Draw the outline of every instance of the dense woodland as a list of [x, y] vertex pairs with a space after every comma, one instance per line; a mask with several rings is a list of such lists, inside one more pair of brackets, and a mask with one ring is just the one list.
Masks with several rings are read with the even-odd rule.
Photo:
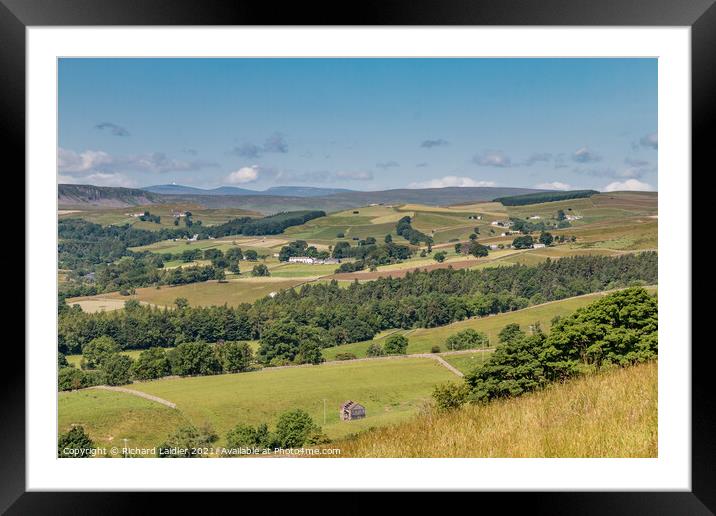
[[396, 233], [404, 238], [414, 245], [418, 245], [421, 241], [427, 244], [433, 244], [433, 238], [413, 228], [411, 224], [412, 220], [410, 216], [405, 216], [399, 220], [396, 226]]
[[571, 191], [535, 193], [504, 197], [494, 199], [495, 202], [499, 202], [506, 206], [518, 206], [573, 199], [590, 197], [600, 192], [594, 190], [575, 190]]
[[[440, 269], [428, 272], [412, 272], [401, 278], [383, 278], [342, 288], [335, 281], [327, 284], [304, 285], [300, 290], [288, 289], [271, 298], [265, 298], [237, 307], [190, 307], [180, 299], [176, 309], [152, 308], [130, 301], [126, 309], [112, 312], [85, 313], [78, 307], [60, 306], [58, 333], [60, 352], [77, 353], [95, 337], [111, 336], [122, 349], [141, 349], [153, 347], [171, 347], [183, 342], [203, 341], [210, 342], [261, 339], [260, 357], [294, 360], [305, 341], [318, 348], [369, 339], [382, 330], [393, 328], [433, 327], [474, 316], [480, 316], [523, 308], [529, 305], [609, 289], [638, 284], [653, 284], [657, 282], [657, 253], [651, 252], [613, 257], [581, 256], [549, 261], [533, 266], [518, 265], [480, 270]], [[276, 350], [280, 340], [266, 337], [277, 333], [303, 335], [306, 341], [291, 339], [292, 344]]]

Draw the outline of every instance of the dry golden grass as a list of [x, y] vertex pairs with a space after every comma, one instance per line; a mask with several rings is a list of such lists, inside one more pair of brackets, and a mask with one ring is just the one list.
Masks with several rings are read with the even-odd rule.
[[550, 386], [544, 390], [514, 399], [499, 401], [480, 406], [468, 406], [449, 413], [438, 413], [428, 410], [408, 422], [363, 433], [353, 438], [330, 444], [341, 449], [341, 457], [609, 457], [657, 457], [657, 362], [597, 374]]

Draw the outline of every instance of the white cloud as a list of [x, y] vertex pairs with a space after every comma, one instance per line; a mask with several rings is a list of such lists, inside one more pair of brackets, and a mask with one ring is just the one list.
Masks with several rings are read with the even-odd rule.
[[496, 183], [492, 181], [477, 181], [469, 177], [453, 176], [447, 176], [422, 182], [416, 182], [409, 184], [409, 188], [434, 188], [457, 187], [492, 187], [496, 186]]
[[472, 160], [477, 164], [482, 166], [507, 167], [512, 166], [511, 158], [501, 151], [490, 150], [475, 156]]
[[260, 171], [259, 167], [255, 165], [252, 166], [244, 167], [232, 172], [227, 176], [226, 181], [230, 184], [242, 184], [254, 182], [258, 179]]
[[160, 173], [182, 171], [194, 171], [209, 167], [216, 167], [216, 163], [199, 160], [192, 160], [188, 161], [173, 159], [162, 153], [158, 152], [126, 156], [114, 156], [103, 151], [87, 150], [79, 153], [68, 149], [58, 148], [58, 170], [59, 174], [83, 176], [96, 173], [105, 173], [130, 171]]
[[542, 183], [535, 185], [535, 188], [541, 189], [554, 190], [564, 190], [564, 191], [572, 189], [571, 185], [557, 181], [553, 181], [555, 182]]
[[99, 172], [86, 175], [78, 176], [58, 174], [58, 184], [89, 184], [97, 186], [133, 187], [137, 186], [137, 182], [120, 173], [106, 173]]
[[651, 191], [655, 190], [652, 186], [647, 183], [639, 181], [635, 179], [629, 179], [622, 182], [613, 182], [604, 187], [603, 191], [607, 192], [620, 191]]
[[58, 168], [59, 172], [67, 174], [81, 174], [88, 173], [100, 167], [111, 165], [114, 160], [109, 154], [102, 151], [87, 150], [81, 153], [77, 153], [68, 149], [58, 148]]

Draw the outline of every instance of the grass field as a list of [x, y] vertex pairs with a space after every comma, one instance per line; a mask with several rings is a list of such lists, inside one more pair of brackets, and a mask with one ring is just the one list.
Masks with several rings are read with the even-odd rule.
[[[508, 324], [516, 323], [526, 330], [532, 324], [539, 322], [543, 331], [548, 331], [551, 326], [551, 320], [556, 316], [565, 316], [607, 294], [601, 292], [533, 306], [525, 309], [486, 317], [472, 318], [435, 328], [422, 328], [407, 330], [395, 330], [377, 335], [373, 340], [355, 343], [351, 343], [324, 349], [323, 354], [326, 360], [334, 360], [337, 353], [353, 353], [359, 358], [365, 357], [367, 349], [372, 342], [382, 343], [393, 332], [403, 333], [408, 340], [407, 354], [424, 353], [430, 353], [433, 346], [439, 346], [442, 353], [446, 351], [445, 342], [450, 335], [469, 328], [485, 333], [488, 337], [492, 347], [497, 345], [499, 332]], [[655, 291], [656, 287], [649, 287], [649, 291]]]
[[[369, 428], [403, 421], [415, 414], [430, 396], [434, 385], [453, 379], [455, 375], [431, 359], [419, 358], [402, 359], [330, 364], [318, 366], [271, 369], [250, 373], [160, 380], [133, 384], [129, 388], [158, 396], [177, 404], [177, 412], [197, 426], [209, 421], [220, 434], [222, 443], [228, 430], [240, 422], [252, 424], [266, 422], [273, 427], [279, 414], [287, 410], [298, 408], [305, 409], [332, 439]], [[99, 436], [121, 438], [125, 427], [133, 428], [132, 438], [146, 444], [155, 444], [179, 422], [179, 418], [169, 418], [163, 406], [130, 396], [91, 390], [84, 390], [60, 394], [60, 429], [72, 423], [82, 423], [97, 431]], [[339, 405], [349, 399], [357, 400], [367, 408], [367, 418], [349, 422], [339, 421]], [[132, 425], [133, 409], [138, 406], [156, 409], [156, 415], [147, 414], [148, 436], [140, 436]], [[326, 401], [326, 425], [322, 424]], [[170, 422], [157, 421], [159, 414]]]
[[541, 391], [510, 400], [492, 402], [486, 405], [468, 406], [449, 413], [425, 413], [401, 424], [366, 432], [356, 438], [330, 444], [341, 449], [341, 457], [587, 457], [658, 457], [657, 406], [658, 363], [654, 362], [585, 377], [562, 384], [554, 384]]
[[277, 277], [249, 277], [234, 279], [224, 282], [211, 281], [175, 286], [163, 286], [158, 289], [154, 287], [137, 288], [134, 295], [122, 296], [116, 292], [81, 298], [74, 298], [66, 300], [68, 304], [80, 303], [93, 300], [100, 304], [118, 301], [123, 304], [116, 308], [122, 308], [125, 301], [132, 299], [160, 306], [172, 306], [176, 298], [186, 298], [191, 306], [203, 306], [222, 305], [237, 306], [243, 303], [250, 303], [271, 293], [296, 286], [306, 281], [302, 279], [297, 279]]
[[157, 403], [128, 394], [92, 389], [86, 389], [81, 391], [61, 392], [58, 396], [58, 428], [60, 433], [64, 433], [74, 425], [82, 425], [97, 446], [123, 446], [122, 438], [127, 438], [129, 446], [148, 447], [157, 445], [171, 432], [186, 421], [182, 413]]
[[199, 250], [214, 249], [218, 249], [224, 252], [233, 247], [237, 247], [242, 249], [242, 251], [252, 250], [256, 250], [258, 254], [266, 253], [270, 256], [288, 242], [286, 238], [266, 237], [245, 237], [235, 236], [218, 239], [210, 239], [191, 242], [184, 240], [172, 241], [174, 240], [166, 240], [143, 246], [136, 247], [130, 249], [137, 252], [142, 251], [148, 251], [156, 253], [166, 253], [179, 254], [186, 250], [201, 249]]
[[465, 374], [469, 373], [479, 366], [483, 365], [489, 358], [491, 353], [489, 352], [479, 352], [477, 353], [446, 355], [441, 355], [444, 360]]
[[[164, 228], [174, 228], [172, 211], [190, 211], [194, 222], [200, 221], [204, 225], [208, 226], [220, 224], [235, 218], [248, 216], [261, 217], [260, 213], [248, 210], [234, 208], [228, 209], [208, 209], [195, 205], [187, 204], [177, 205], [158, 205], [100, 209], [96, 208], [81, 210], [62, 210], [58, 214], [59, 218], [80, 218], [100, 225], [120, 225], [129, 224], [138, 229], [157, 230]], [[142, 213], [147, 210], [153, 215], [159, 215], [161, 219], [159, 224], [152, 222], [142, 221], [131, 215], [135, 213]], [[184, 219], [182, 218], [178, 227], [185, 228]]]
[[[78, 368], [80, 367], [80, 364], [82, 357], [81, 353], [76, 355], [67, 355], [66, 357], [69, 363], [74, 366]], [[120, 353], [128, 356], [134, 360], [136, 360], [143, 350], [127, 350]], [[173, 348], [164, 348], [168, 350]]]

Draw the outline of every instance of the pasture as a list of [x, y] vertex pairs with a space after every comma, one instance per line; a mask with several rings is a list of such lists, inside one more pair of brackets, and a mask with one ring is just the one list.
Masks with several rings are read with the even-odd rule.
[[[123, 305], [116, 308], [122, 308], [125, 301], [132, 299], [158, 306], [172, 306], [177, 298], [186, 298], [191, 306], [205, 306], [220, 305], [237, 306], [243, 303], [250, 303], [271, 293], [276, 292], [302, 284], [307, 280], [300, 278], [264, 277], [254, 277], [249, 276], [220, 282], [212, 280], [205, 282], [174, 286], [169, 286], [137, 288], [134, 295], [123, 296], [116, 292], [81, 298], [83, 302], [95, 300], [99, 303], [106, 303], [110, 301], [117, 301]], [[67, 300], [68, 305], [75, 303], [77, 298]]]
[[[138, 229], [157, 230], [165, 228], [185, 227], [184, 218], [180, 218], [179, 226], [174, 226], [174, 218], [171, 212], [190, 211], [194, 222], [201, 221], [202, 225], [209, 226], [224, 223], [232, 219], [246, 216], [255, 217], [262, 217], [260, 213], [253, 211], [235, 208], [215, 209], [209, 209], [193, 204], [157, 204], [149, 206], [139, 206], [116, 208], [90, 208], [82, 210], [60, 210], [58, 214], [59, 218], [80, 218], [101, 225], [120, 225], [129, 224]], [[153, 215], [161, 216], [160, 223], [142, 221], [131, 215], [148, 211]]]
[[[495, 219], [494, 215], [462, 207], [452, 208], [445, 208], [416, 204], [409, 204], [400, 206], [369, 206], [333, 213], [321, 218], [310, 221], [304, 225], [288, 228], [285, 233], [286, 237], [327, 244], [333, 244], [342, 240], [352, 241], [353, 237], [361, 239], [372, 237], [379, 242], [383, 241], [385, 235], [390, 234], [396, 243], [406, 243], [405, 239], [395, 234], [395, 226], [400, 218], [410, 215], [413, 227], [433, 237], [436, 243], [445, 243], [454, 238], [466, 240], [476, 227], [489, 225], [489, 221]], [[468, 218], [482, 213], [482, 221]], [[338, 234], [344, 234], [343, 238], [339, 238]]]
[[94, 389], [85, 389], [80, 391], [62, 392], [58, 393], [58, 429], [60, 433], [66, 432], [74, 425], [82, 425], [97, 446], [123, 446], [123, 439], [127, 437], [129, 446], [146, 447], [157, 446], [170, 433], [187, 421], [181, 412], [151, 401], [128, 394]]
[[[337, 438], [375, 426], [381, 426], [404, 420], [415, 414], [422, 404], [429, 399], [434, 385], [457, 377], [434, 360], [423, 358], [404, 358], [353, 362], [339, 362], [315, 366], [280, 368], [269, 368], [256, 372], [185, 378], [172, 378], [132, 384], [129, 388], [157, 396], [175, 403], [179, 411], [195, 425], [210, 422], [218, 432], [223, 443], [227, 431], [240, 422], [254, 425], [265, 422], [272, 428], [281, 412], [298, 408], [306, 410], [330, 438]], [[340, 421], [338, 411], [340, 404], [350, 398], [366, 406], [367, 415], [365, 419], [348, 422]], [[324, 423], [324, 399], [326, 408], [326, 423]]]
[[440, 355], [445, 361], [465, 374], [468, 374], [476, 368], [482, 365], [489, 359], [491, 352], [475, 352], [477, 353], [455, 354], [446, 354]]

